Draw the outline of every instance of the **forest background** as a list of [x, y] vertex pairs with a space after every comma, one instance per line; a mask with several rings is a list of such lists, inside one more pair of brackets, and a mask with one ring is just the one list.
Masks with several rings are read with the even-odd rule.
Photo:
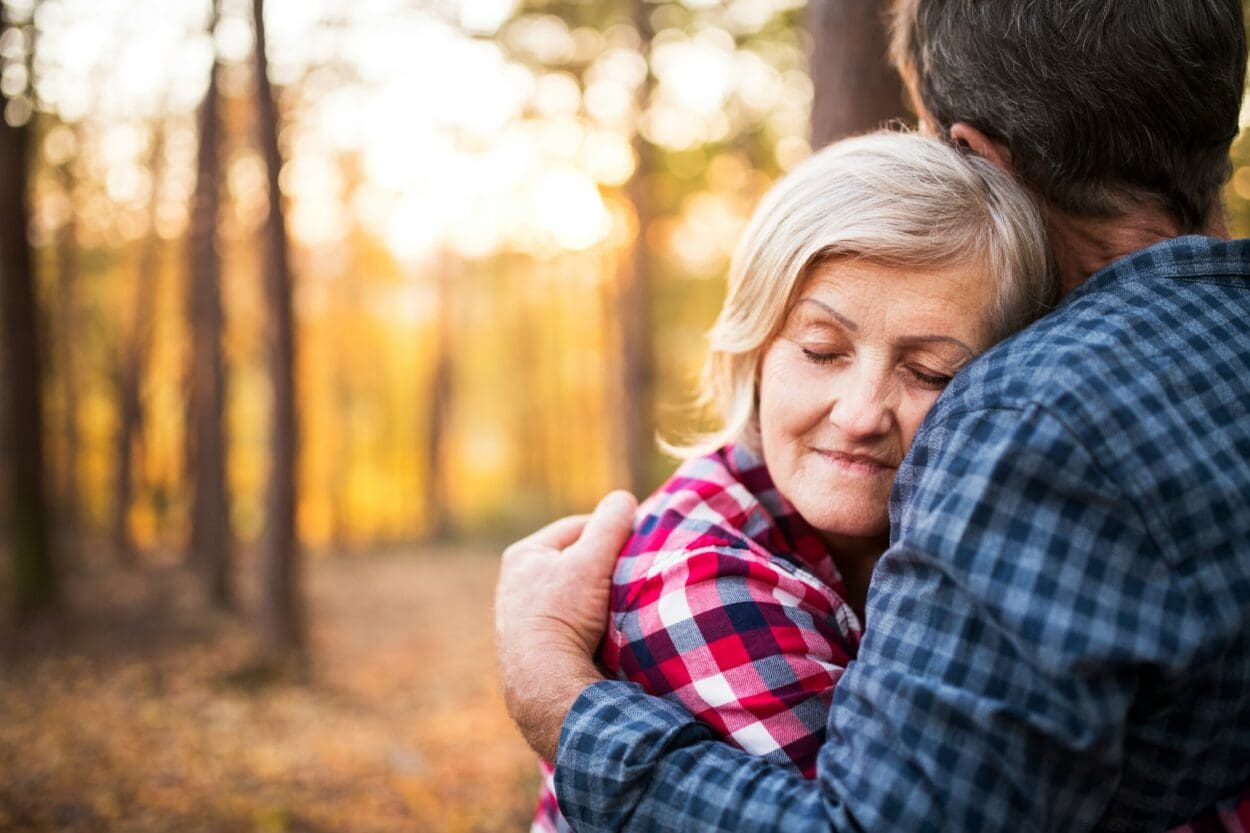
[[[0, 470], [3, 504], [0, 652], [0, 830], [524, 830], [538, 783], [535, 764], [502, 711], [493, 674], [490, 596], [497, 554], [508, 540], [622, 486], [644, 495], [673, 468], [653, 439], [684, 439], [708, 425], [692, 396], [731, 252], [756, 202], [772, 181], [827, 141], [910, 115], [884, 58], [883, 1], [859, 0], [27, 0], [4, 2], [0, 49]], [[1250, 142], [1242, 131], [1226, 199], [1233, 234], [1250, 234]]]

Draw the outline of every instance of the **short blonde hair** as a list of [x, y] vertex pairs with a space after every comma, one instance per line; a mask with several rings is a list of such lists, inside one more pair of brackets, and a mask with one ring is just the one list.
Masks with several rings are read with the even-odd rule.
[[977, 263], [998, 279], [991, 309], [993, 339], [997, 340], [1029, 324], [1054, 302], [1057, 292], [1041, 217], [1031, 198], [1012, 177], [980, 158], [966, 155], [943, 143], [908, 132], [884, 131], [844, 140], [815, 153], [774, 185], [755, 212], [730, 264], [727, 298], [709, 335], [710, 351], [703, 373], [700, 400], [718, 411], [722, 428], [691, 446], [665, 446], [680, 456], [702, 453], [729, 442], [741, 442], [758, 449], [758, 366], [765, 350], [779, 332], [810, 268], [824, 260], [845, 256], [859, 257], [884, 265], [925, 269]]

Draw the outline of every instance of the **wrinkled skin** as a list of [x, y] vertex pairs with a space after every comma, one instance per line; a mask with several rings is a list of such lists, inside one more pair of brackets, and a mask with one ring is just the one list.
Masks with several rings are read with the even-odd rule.
[[617, 555], [631, 533], [636, 502], [627, 492], [614, 492], [603, 499], [592, 515], [565, 518], [508, 547], [503, 556], [496, 590], [495, 609], [498, 667], [507, 709], [528, 743], [545, 760], [554, 761], [562, 721], [584, 687], [603, 678], [594, 663], [593, 655], [606, 629], [611, 579]]

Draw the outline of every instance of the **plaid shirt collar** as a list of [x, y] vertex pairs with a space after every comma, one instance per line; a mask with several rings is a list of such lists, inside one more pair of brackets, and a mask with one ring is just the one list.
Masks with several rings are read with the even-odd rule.
[[729, 444], [721, 452], [727, 470], [749, 490], [771, 517], [771, 522], [749, 530], [748, 534], [766, 550], [775, 555], [795, 561], [798, 566], [811, 570], [841, 593], [844, 589], [841, 578], [823, 536], [803, 518], [794, 507], [777, 489], [760, 455], [743, 444]]

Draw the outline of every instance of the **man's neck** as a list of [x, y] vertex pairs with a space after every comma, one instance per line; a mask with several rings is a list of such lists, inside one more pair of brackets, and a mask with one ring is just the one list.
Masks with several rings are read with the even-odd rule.
[[[1180, 229], [1175, 220], [1159, 209], [1143, 208], [1114, 217], [1102, 218], [1079, 217], [1049, 207], [1045, 212], [1047, 228], [1064, 295], [1079, 286], [1091, 275], [1124, 256], [1180, 235]], [[1216, 209], [1201, 233], [1226, 240], [1228, 236], [1221, 210]]]

